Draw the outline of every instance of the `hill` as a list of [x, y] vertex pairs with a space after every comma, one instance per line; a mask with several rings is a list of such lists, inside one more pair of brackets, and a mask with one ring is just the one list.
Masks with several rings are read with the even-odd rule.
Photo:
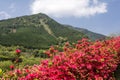
[[92, 40], [103, 39], [107, 36], [101, 34], [90, 31], [86, 29], [82, 28], [75, 27], [74, 29], [79, 31], [87, 35], [89, 39], [90, 38]]
[[[73, 42], [80, 39], [84, 37], [86, 37], [89, 35], [79, 30], [71, 28], [71, 27], [64, 25], [61, 24], [52, 19], [48, 16], [44, 14], [40, 13], [38, 14], [28, 16], [24, 16], [10, 19], [6, 20], [1, 20], [0, 23], [0, 44], [3, 45], [7, 46], [14, 45], [18, 45], [23, 46], [29, 48], [48, 48], [50, 45], [57, 44], [62, 41], [68, 41], [66, 40]], [[105, 36], [100, 36], [103, 37]]]

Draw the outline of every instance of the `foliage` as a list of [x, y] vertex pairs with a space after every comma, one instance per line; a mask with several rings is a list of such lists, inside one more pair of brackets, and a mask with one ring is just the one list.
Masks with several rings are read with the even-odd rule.
[[16, 69], [12, 71], [6, 73], [2, 78], [4, 79], [8, 79], [27, 80], [62, 80], [60, 79], [67, 80], [115, 80], [114, 73], [114, 72], [117, 68], [117, 67], [120, 62], [120, 37], [116, 37], [108, 40], [92, 42], [86, 39], [79, 40], [77, 44], [72, 45], [67, 42], [64, 47], [64, 51], [62, 52], [60, 52], [53, 47], [52, 47], [45, 53], [51, 58], [42, 61], [40, 65], [28, 66], [27, 66], [22, 69]]
[[[39, 49], [48, 49], [51, 45], [55, 45], [59, 42], [58, 38], [60, 38], [58, 37], [67, 38], [67, 40], [72, 41], [72, 42], [77, 40], [83, 37], [85, 37], [87, 36], [82, 33], [73, 29], [58, 23], [44, 14], [37, 14], [35, 15], [19, 17], [12, 19], [4, 20], [0, 21], [0, 44], [3, 45], [8, 46], [15, 45], [15, 46], [17, 45], [21, 46], [31, 49], [35, 48], [34, 49], [38, 48]], [[47, 25], [47, 29], [46, 27]]]
[[94, 40], [99, 39], [105, 39], [107, 37], [103, 35], [98, 33], [92, 32], [86, 29], [80, 28], [74, 28], [74, 29], [79, 31], [83, 33], [89, 37], [87, 38], [89, 38], [94, 41]]
[[12, 62], [10, 61], [0, 61], [0, 68], [5, 72], [11, 69], [10, 68], [9, 69], [10, 65], [12, 65]]
[[[21, 46], [10, 46], [8, 47], [0, 45], [0, 68], [5, 72], [10, 70], [10, 65], [13, 65], [16, 61], [17, 58], [20, 62], [22, 59], [22, 61], [19, 65], [20, 69], [21, 68], [27, 65], [39, 64], [40, 62], [40, 60], [44, 59], [46, 55], [43, 53], [41, 53], [45, 51], [41, 49], [39, 50], [40, 49], [29, 49], [25, 48]], [[19, 49], [23, 52], [20, 53], [21, 57], [20, 55], [19, 60], [16, 54], [17, 51], [20, 51], [15, 49]], [[14, 65], [14, 67], [17, 66], [18, 68], [18, 65]], [[39, 56], [35, 56], [36, 54]], [[37, 50], [38, 50], [38, 54], [37, 51]]]
[[1, 68], [0, 69], [0, 78], [3, 74], [3, 72]]
[[22, 57], [23, 61], [20, 65], [21, 68], [27, 65], [31, 66], [35, 64], [39, 64], [41, 59], [42, 60], [45, 58], [38, 58], [40, 57], [36, 58], [32, 57], [26, 57], [28, 58], [24, 57], [23, 58]]

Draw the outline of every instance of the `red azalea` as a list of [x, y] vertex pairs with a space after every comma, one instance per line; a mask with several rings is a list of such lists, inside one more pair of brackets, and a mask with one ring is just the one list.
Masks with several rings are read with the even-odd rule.
[[19, 76], [21, 73], [22, 75], [22, 71], [19, 69], [18, 69], [14, 72]]
[[87, 64], [87, 67], [86, 65], [87, 69], [91, 70], [92, 69], [92, 65], [91, 64]]
[[67, 43], [66, 41], [65, 46], [69, 46], [70, 45], [68, 41]]
[[49, 59], [45, 60], [40, 63], [40, 65], [36, 65], [32, 66], [19, 70], [12, 71], [19, 79], [17, 80], [35, 80], [33, 79], [46, 80], [50, 79], [53, 80], [62, 80], [60, 79], [69, 80], [106, 80], [115, 80], [114, 77], [113, 73], [116, 69], [120, 60], [118, 56], [117, 56], [120, 52], [119, 47], [120, 49], [120, 37], [118, 38], [114, 38], [110, 40], [102, 41], [93, 42], [89, 42], [85, 39], [84, 39], [81, 41], [79, 41], [79, 44], [75, 44], [76, 46], [77, 47], [72, 46], [74, 47], [70, 46], [71, 47], [64, 46], [64, 49], [67, 49], [62, 51], [64, 52], [58, 52], [59, 54], [54, 55], [54, 56], [52, 54], [54, 53], [52, 52], [56, 52], [54, 48], [53, 47], [45, 53], [49, 55], [49, 56], [52, 55], [53, 57], [52, 57]]
[[10, 69], [13, 70], [14, 69], [14, 65], [10, 65]]
[[22, 51], [20, 49], [16, 49], [16, 53], [18, 54]]
[[29, 73], [30, 72], [29, 69], [24, 70], [27, 72], [25, 73]]
[[11, 70], [9, 73], [10, 77], [13, 77], [14, 75], [14, 74]]

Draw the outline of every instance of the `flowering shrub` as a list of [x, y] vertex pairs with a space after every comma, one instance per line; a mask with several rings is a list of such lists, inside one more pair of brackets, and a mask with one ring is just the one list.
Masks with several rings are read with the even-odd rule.
[[14, 70], [15, 67], [18, 67], [19, 69], [19, 63], [23, 62], [22, 61], [21, 57], [20, 59], [21, 53], [20, 55], [21, 51], [20, 49], [16, 49], [15, 52], [15, 56], [12, 60], [12, 63], [15, 65], [10, 65], [10, 69], [13, 70]]
[[[86, 39], [81, 39], [83, 40], [78, 41], [78, 43], [71, 46], [70, 44], [66, 43], [65, 47], [64, 45], [64, 50], [63, 52], [59, 52], [53, 47], [51, 47], [46, 53], [49, 57], [53, 57], [42, 61], [40, 65], [28, 66], [22, 69], [16, 69], [5, 74], [4, 73], [3, 79], [15, 79], [15, 78], [19, 80], [115, 80], [114, 76], [114, 72], [116, 69], [120, 61], [120, 37], [116, 37], [109, 40], [92, 42]], [[10, 75], [7, 75], [8, 74]]]

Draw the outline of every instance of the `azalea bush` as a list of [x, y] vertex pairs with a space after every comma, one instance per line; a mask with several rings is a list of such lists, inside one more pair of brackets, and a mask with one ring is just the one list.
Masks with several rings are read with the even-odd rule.
[[27, 80], [115, 80], [114, 73], [118, 65], [119, 63], [120, 65], [120, 37], [115, 37], [117, 38], [112, 38], [108, 40], [98, 41], [92, 42], [87, 39], [84, 39], [80, 40], [75, 44], [71, 44], [68, 42], [63, 46], [63, 50], [62, 52], [57, 50], [52, 46], [49, 50], [45, 52], [49, 57], [48, 59], [41, 61], [39, 65], [27, 66], [22, 69], [16, 69], [5, 73], [2, 79], [8, 79]]

